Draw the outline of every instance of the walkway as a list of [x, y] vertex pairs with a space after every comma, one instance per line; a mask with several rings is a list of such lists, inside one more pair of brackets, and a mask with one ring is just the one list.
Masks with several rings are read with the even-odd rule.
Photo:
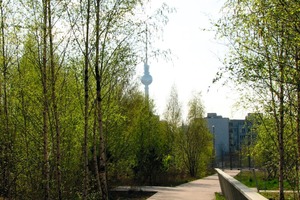
[[[198, 200], [196, 199], [203, 200], [211, 200], [215, 199], [215, 192], [221, 192], [221, 189], [219, 183], [218, 176], [216, 173], [215, 175], [209, 176], [202, 179], [201, 179], [187, 183], [173, 188], [167, 188], [159, 190], [157, 190], [158, 192], [154, 195], [151, 197], [147, 199], [149, 200]], [[226, 173], [232, 176], [235, 176], [240, 171], [236, 170], [225, 170]]]
[[[176, 187], [167, 187], [153, 186], [131, 187], [119, 187], [115, 190], [121, 191], [125, 191], [132, 190], [137, 191], [141, 191], [158, 192], [151, 197], [147, 200], [211, 200], [215, 199], [215, 192], [222, 192], [219, 184], [218, 175], [216, 174], [211, 176], [210, 176], [184, 184], [180, 185]], [[225, 170], [225, 173], [230, 174], [228, 175], [234, 176], [239, 173], [239, 170]]]

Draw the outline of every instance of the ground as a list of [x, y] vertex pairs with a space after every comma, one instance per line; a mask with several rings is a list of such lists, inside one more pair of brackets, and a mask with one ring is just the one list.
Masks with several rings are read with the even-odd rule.
[[117, 191], [111, 192], [111, 194], [110, 199], [115, 200], [145, 200], [154, 194], [156, 193], [154, 192], [147, 192], [133, 191], [123, 192]]

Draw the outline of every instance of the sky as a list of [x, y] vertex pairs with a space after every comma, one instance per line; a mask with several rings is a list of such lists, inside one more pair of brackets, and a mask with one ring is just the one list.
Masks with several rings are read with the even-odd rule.
[[[187, 104], [194, 92], [201, 92], [202, 96], [202, 100], [206, 113], [214, 112], [220, 115], [234, 119], [243, 119], [248, 112], [236, 106], [238, 102], [239, 95], [232, 87], [224, 86], [220, 83], [214, 84], [212, 82], [217, 72], [222, 66], [222, 61], [226, 55], [226, 46], [215, 39], [215, 33], [212, 31], [202, 31], [211, 27], [211, 19], [216, 20], [221, 16], [221, 8], [226, 0], [170, 0], [166, 2], [169, 6], [176, 8], [176, 12], [169, 15], [169, 22], [164, 29], [163, 36], [163, 40], [157, 42], [162, 49], [170, 49], [172, 54], [172, 61], [167, 62], [163, 59], [155, 60], [149, 60], [150, 72], [153, 78], [153, 82], [149, 87], [149, 97], [155, 101], [157, 114], [162, 115], [165, 110], [172, 86], [175, 85], [183, 111], [183, 118], [186, 119], [188, 108]], [[137, 69], [141, 77], [143, 74], [143, 64]], [[142, 83], [140, 88], [143, 89]]]

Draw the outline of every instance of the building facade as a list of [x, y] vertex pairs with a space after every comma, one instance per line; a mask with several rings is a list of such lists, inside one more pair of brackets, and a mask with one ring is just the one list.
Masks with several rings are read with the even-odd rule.
[[213, 145], [214, 149], [213, 149], [215, 157], [215, 163], [216, 167], [224, 167], [226, 158], [228, 156], [229, 150], [229, 118], [224, 118], [221, 116], [219, 116], [215, 113], [208, 113], [207, 116], [206, 120], [207, 120], [208, 127], [213, 136]]
[[215, 167], [226, 167], [235, 168], [248, 167], [252, 167], [253, 164], [251, 159], [250, 154], [247, 150], [255, 137], [255, 134], [251, 132], [252, 123], [251, 119], [254, 114], [250, 114], [244, 119], [234, 119], [224, 118], [220, 116], [215, 113], [208, 113], [206, 118], [208, 127], [214, 138], [213, 142], [215, 159]]

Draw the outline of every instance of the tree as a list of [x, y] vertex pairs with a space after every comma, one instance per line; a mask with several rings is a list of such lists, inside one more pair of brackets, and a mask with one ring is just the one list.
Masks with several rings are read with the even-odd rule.
[[212, 136], [209, 131], [208, 127], [204, 118], [204, 109], [203, 105], [201, 101], [201, 93], [195, 95], [189, 102], [189, 108], [187, 125], [183, 125], [182, 129], [180, 146], [183, 150], [183, 159], [186, 166], [191, 176], [195, 177], [202, 174], [206, 172], [206, 168], [212, 153]]
[[147, 183], [150, 184], [154, 184], [156, 177], [163, 169], [163, 159], [167, 154], [166, 150], [164, 146], [168, 145], [168, 142], [162, 133], [160, 128], [159, 117], [154, 114], [154, 107], [153, 102], [148, 102], [149, 100], [146, 96], [143, 103], [137, 116], [138, 121], [134, 131], [136, 136], [135, 140], [137, 141], [135, 152], [135, 164], [133, 168], [134, 174], [136, 179], [143, 184]]
[[[95, 165], [96, 170], [95, 170], [97, 182], [100, 183], [99, 191], [104, 199], [108, 198], [106, 174], [106, 136], [108, 135], [105, 131], [105, 123], [104, 118], [105, 112], [108, 112], [110, 107], [109, 103], [110, 97], [120, 81], [128, 81], [128, 77], [132, 74], [133, 68], [138, 62], [140, 54], [139, 53], [139, 49], [132, 44], [138, 44], [141, 42], [138, 36], [142, 32], [141, 25], [146, 22], [134, 16], [134, 10], [139, 9], [143, 2], [135, 1], [116, 1], [111, 4], [109, 3], [100, 5], [100, 1], [97, 0], [95, 10], [93, 10], [93, 26], [94, 30], [93, 41], [89, 49], [94, 55], [92, 64], [94, 68], [95, 82], [94, 81], [95, 106], [98, 126], [95, 130], [98, 136], [98, 140], [93, 143], [98, 145], [99, 163]], [[94, 162], [96, 163], [96, 158]]]
[[181, 106], [179, 102], [178, 95], [175, 85], [173, 85], [171, 89], [170, 95], [167, 103], [165, 112], [164, 113], [164, 120], [165, 118], [167, 124], [166, 126], [166, 130], [168, 150], [169, 154], [171, 157], [171, 163], [175, 168], [179, 166], [180, 166], [179, 158], [180, 156], [181, 150], [179, 146], [178, 147], [178, 142], [180, 139], [179, 133], [182, 120], [182, 110]]
[[7, 6], [3, 1], [0, 1], [0, 26], [1, 24], [0, 31], [0, 45], [1, 51], [0, 58], [1, 56], [0, 63], [1, 74], [0, 81], [0, 114], [1, 124], [0, 128], [2, 129], [3, 137], [2, 139], [3, 143], [1, 149], [1, 157], [2, 179], [1, 187], [2, 192], [5, 197], [11, 198], [12, 190], [12, 173], [13, 163], [12, 158], [13, 144], [12, 135], [13, 137], [12, 131], [10, 125], [9, 97], [9, 80], [8, 78], [10, 61], [9, 56], [8, 45], [9, 45], [7, 36], [8, 36], [7, 24], [5, 18], [8, 16], [5, 10]]
[[179, 99], [177, 90], [175, 85], [173, 85], [171, 89], [170, 95], [167, 103], [165, 112], [164, 113], [164, 119], [169, 122], [169, 123], [175, 127], [179, 127], [182, 120], [182, 115], [181, 106], [179, 102]]
[[[164, 119], [167, 121], [169, 130], [170, 140], [174, 139], [176, 136], [176, 132], [178, 131], [178, 127], [181, 125], [182, 117], [182, 113], [181, 106], [179, 102], [178, 95], [175, 85], [173, 85], [171, 89], [171, 90], [168, 102], [167, 101], [166, 109], [164, 113]], [[172, 147], [173, 142], [171, 140], [170, 143]]]
[[62, 187], [61, 156], [61, 125], [58, 108], [57, 95], [57, 79], [59, 70], [57, 70], [57, 64], [55, 60], [54, 51], [53, 32], [52, 28], [53, 28], [52, 20], [53, 20], [51, 4], [50, 0], [48, 0], [47, 4], [48, 22], [48, 26], [49, 48], [49, 52], [50, 68], [51, 96], [51, 104], [53, 112], [55, 134], [56, 134], [56, 167], [57, 191], [57, 199], [61, 200], [62, 198]]
[[251, 88], [252, 95], [249, 95], [247, 99], [252, 103], [256, 105], [260, 112], [272, 113], [274, 119], [277, 135], [279, 158], [278, 156], [279, 171], [280, 199], [284, 199], [283, 190], [285, 156], [285, 142], [284, 138], [287, 133], [287, 126], [286, 117], [292, 112], [287, 112], [288, 102], [286, 98], [291, 89], [295, 91], [295, 84], [290, 77], [295, 77], [295, 55], [294, 46], [297, 50], [299, 35], [299, 24], [295, 23], [295, 19], [299, 17], [299, 11], [296, 9], [297, 1], [280, 1], [276, 0], [262, 1], [228, 1], [224, 10], [226, 13], [217, 24], [219, 34], [230, 41], [230, 53], [228, 61], [226, 61], [224, 70], [228, 71], [231, 79], [239, 86]]
[[[112, 166], [123, 170], [120, 174], [132, 173], [132, 169], [136, 161], [136, 150], [138, 145], [135, 140], [138, 134], [138, 119], [134, 119], [144, 107], [144, 100], [137, 90], [136, 81], [132, 79], [136, 65], [141, 61], [141, 54], [143, 25], [147, 19], [141, 19], [138, 15], [144, 2], [136, 1], [98, 1], [97, 7], [91, 6], [90, 1], [61, 1], [47, 0], [39, 1], [24, 0], [20, 1], [1, 1], [0, 8], [0, 133], [0, 196], [13, 199], [77, 199], [78, 195], [84, 199], [93, 198], [108, 198], [106, 177], [111, 178]], [[151, 110], [151, 122], [156, 129], [151, 131], [153, 145], [146, 146], [155, 150], [155, 158], [147, 148], [148, 158], [154, 159], [164, 157], [164, 149], [160, 139], [159, 120]]]
[[48, 48], [48, 22], [47, 24], [48, 16], [48, 2], [47, 0], [43, 0], [43, 11], [42, 38], [42, 60], [40, 68], [41, 72], [41, 81], [43, 89], [43, 111], [42, 109], [43, 115], [43, 154], [44, 158], [43, 163], [43, 171], [44, 193], [44, 199], [46, 200], [50, 199], [50, 173], [49, 152], [49, 141], [48, 137], [49, 131], [49, 106], [48, 75], [47, 64], [48, 66], [48, 56], [47, 52]]
[[87, 3], [86, 16], [87, 14], [86, 21], [86, 37], [85, 42], [84, 63], [84, 142], [83, 146], [84, 168], [84, 173], [83, 194], [83, 199], [85, 200], [87, 199], [88, 189], [88, 184], [89, 180], [88, 175], [89, 171], [88, 160], [88, 141], [89, 121], [89, 56], [89, 45], [90, 39], [89, 41], [90, 11], [90, 0], [88, 0]]

